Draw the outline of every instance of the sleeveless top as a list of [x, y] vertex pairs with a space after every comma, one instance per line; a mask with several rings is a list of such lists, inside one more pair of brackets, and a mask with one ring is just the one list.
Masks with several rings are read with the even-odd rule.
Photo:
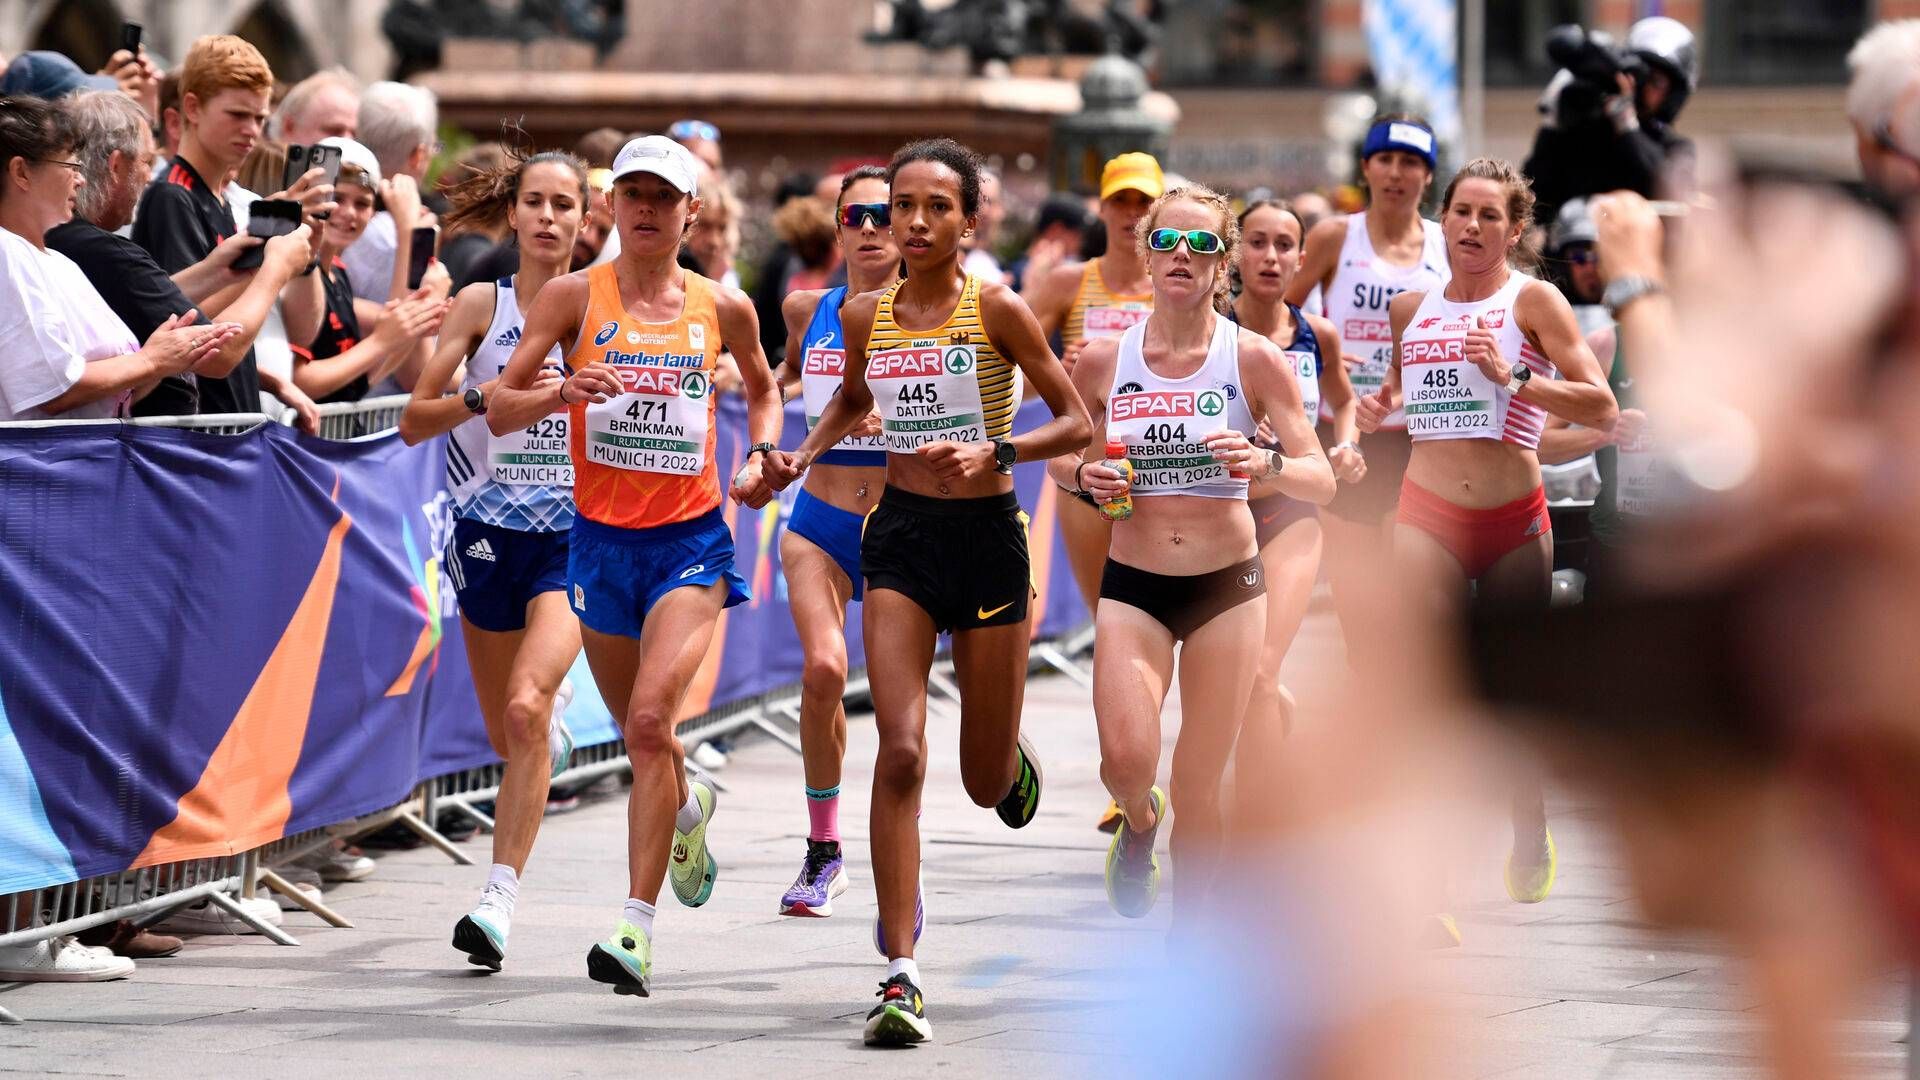
[[595, 361], [613, 365], [626, 391], [603, 404], [576, 402], [570, 406], [570, 444], [576, 471], [575, 496], [577, 512], [588, 519], [618, 528], [643, 529], [692, 520], [720, 506], [721, 492], [715, 458], [713, 375], [721, 345], [713, 283], [696, 273], [685, 272], [685, 301], [680, 317], [667, 322], [645, 323], [627, 313], [620, 297], [615, 263], [607, 263], [587, 270], [590, 293], [579, 336], [562, 361], [569, 373]]
[[1062, 328], [1061, 343], [1069, 345], [1077, 341], [1098, 339], [1118, 334], [1143, 320], [1152, 310], [1152, 293], [1133, 295], [1110, 292], [1099, 269], [1100, 259], [1093, 259], [1084, 264], [1079, 287]]
[[980, 312], [980, 279], [968, 275], [959, 301], [946, 321], [933, 329], [908, 331], [894, 321], [893, 304], [902, 281], [890, 287], [879, 301], [869, 339], [866, 378], [883, 421], [883, 439], [890, 454], [913, 454], [919, 446], [940, 441], [976, 442], [1009, 436], [1021, 391], [1018, 367], [998, 354], [985, 332]]
[[[1292, 342], [1284, 349], [1289, 368], [1298, 382], [1308, 422], [1312, 423], [1319, 415], [1321, 397], [1320, 380], [1325, 364], [1322, 348], [1316, 333], [1303, 313], [1304, 305], [1295, 305], [1288, 303], [1287, 307], [1295, 323], [1296, 330]], [[1235, 324], [1239, 324], [1237, 312], [1230, 306], [1225, 317]]]
[[[1389, 307], [1392, 297], [1406, 291], [1438, 292], [1451, 279], [1441, 227], [1433, 221], [1422, 221], [1426, 242], [1419, 262], [1411, 267], [1396, 266], [1379, 259], [1371, 244], [1364, 211], [1348, 216], [1345, 242], [1337, 260], [1332, 283], [1324, 296], [1326, 316], [1335, 326], [1347, 351], [1366, 360], [1363, 369], [1348, 372], [1356, 395], [1365, 396], [1378, 393], [1393, 357]], [[1394, 411], [1380, 426], [1387, 431], [1406, 427], [1404, 412]], [[1331, 420], [1331, 413], [1323, 408], [1322, 419]]]
[[1538, 279], [1513, 270], [1507, 282], [1492, 296], [1476, 302], [1452, 302], [1445, 298], [1443, 288], [1428, 292], [1402, 335], [1401, 365], [1404, 408], [1408, 431], [1414, 441], [1476, 438], [1500, 440], [1532, 451], [1537, 448], [1547, 415], [1542, 407], [1521, 400], [1491, 381], [1463, 352], [1465, 334], [1480, 318], [1495, 336], [1502, 356], [1514, 364], [1526, 364], [1537, 378], [1554, 378], [1554, 367], [1527, 339], [1519, 327], [1515, 308], [1522, 289]]
[[1204, 443], [1204, 436], [1230, 428], [1251, 438], [1257, 426], [1242, 390], [1238, 351], [1238, 324], [1217, 316], [1205, 363], [1191, 375], [1177, 379], [1164, 378], [1149, 370], [1144, 355], [1145, 323], [1137, 324], [1122, 335], [1107, 410], [1107, 438], [1124, 441], [1135, 472], [1132, 487], [1134, 496], [1185, 495], [1227, 499], [1246, 499], [1249, 480], [1231, 475]]
[[[446, 444], [446, 479], [459, 517], [524, 532], [556, 532], [570, 528], [575, 513], [572, 495], [573, 467], [568, 440], [568, 417], [565, 408], [524, 428], [496, 438], [490, 433], [485, 416], [475, 416], [452, 430]], [[511, 276], [496, 281], [493, 317], [467, 363], [460, 392], [498, 378], [520, 340], [523, 324]], [[557, 368], [561, 354], [557, 345], [548, 353], [549, 366]]]
[[[841, 389], [845, 368], [845, 353], [840, 311], [846, 299], [847, 286], [840, 286], [827, 291], [821, 298], [802, 337], [802, 385], [807, 430], [811, 432], [831, 400]], [[885, 467], [885, 439], [880, 436], [847, 436], [820, 455], [817, 462], [826, 465]]]

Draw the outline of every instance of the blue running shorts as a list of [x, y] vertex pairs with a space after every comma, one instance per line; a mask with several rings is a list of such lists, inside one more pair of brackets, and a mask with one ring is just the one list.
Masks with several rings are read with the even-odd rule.
[[511, 529], [461, 517], [455, 523], [445, 562], [463, 616], [478, 629], [495, 632], [510, 632], [525, 629], [527, 606], [537, 594], [567, 590], [570, 534], [566, 531], [530, 532]]
[[733, 539], [719, 508], [684, 522], [636, 530], [620, 528], [575, 516], [568, 562], [569, 597], [574, 611], [585, 626], [599, 633], [639, 638], [647, 613], [671, 589], [727, 582], [726, 608], [751, 599], [746, 582], [735, 570]]
[[803, 488], [797, 493], [786, 526], [789, 531], [811, 542], [831, 557], [848, 576], [852, 584], [851, 598], [857, 602], [863, 597], [863, 578], [860, 565], [862, 533], [866, 519], [860, 514], [836, 507], [812, 495]]

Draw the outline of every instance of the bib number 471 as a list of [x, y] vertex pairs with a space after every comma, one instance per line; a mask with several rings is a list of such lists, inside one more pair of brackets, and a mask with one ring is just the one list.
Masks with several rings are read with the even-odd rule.
[[667, 417], [667, 401], [642, 400], [629, 403], [624, 414], [631, 419], [641, 422], [656, 421], [665, 421]]

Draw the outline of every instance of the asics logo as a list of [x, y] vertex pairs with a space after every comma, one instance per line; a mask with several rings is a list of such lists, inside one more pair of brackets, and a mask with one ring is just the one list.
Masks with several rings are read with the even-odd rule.
[[699, 563], [684, 570], [677, 576], [683, 580], [689, 578], [706, 570], [704, 563]]

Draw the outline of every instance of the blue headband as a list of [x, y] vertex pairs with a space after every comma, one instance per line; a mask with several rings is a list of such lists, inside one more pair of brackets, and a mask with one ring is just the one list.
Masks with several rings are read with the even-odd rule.
[[1371, 127], [1362, 148], [1361, 157], [1363, 161], [1378, 153], [1391, 150], [1407, 152], [1423, 159], [1431, 171], [1438, 169], [1434, 133], [1424, 125], [1405, 121], [1380, 121]]

